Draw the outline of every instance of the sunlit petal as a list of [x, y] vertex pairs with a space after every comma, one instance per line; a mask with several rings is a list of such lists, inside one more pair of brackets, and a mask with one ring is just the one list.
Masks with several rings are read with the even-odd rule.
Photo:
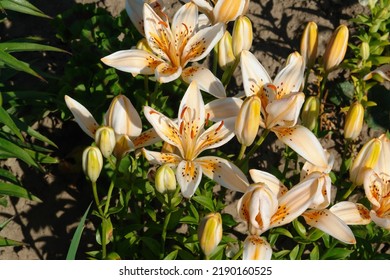
[[227, 160], [218, 157], [210, 156], [196, 158], [196, 162], [201, 165], [204, 174], [208, 177], [216, 182], [221, 185], [232, 190], [240, 192], [244, 192], [247, 190], [249, 183], [246, 177], [240, 169], [232, 163]]
[[268, 115], [266, 119], [266, 127], [269, 129], [277, 125], [289, 127], [293, 126], [297, 123], [301, 108], [304, 102], [305, 97], [304, 93], [295, 93], [291, 94], [288, 94], [279, 99], [274, 99], [267, 105], [266, 110]]
[[298, 52], [294, 52], [289, 56], [288, 63], [282, 70], [278, 73], [273, 82], [277, 89], [278, 96], [282, 96], [290, 93], [299, 91], [300, 88], [303, 82], [304, 76], [304, 61], [302, 57]]
[[363, 205], [359, 203], [355, 203], [350, 201], [342, 201], [332, 206], [329, 210], [339, 218], [345, 223], [348, 225], [365, 225], [370, 223], [371, 221], [369, 210]]
[[93, 138], [99, 126], [98, 124], [92, 115], [85, 107], [75, 100], [67, 95], [65, 95], [65, 101], [67, 106], [72, 113], [75, 119], [75, 120], [83, 131], [88, 135]]
[[172, 66], [171, 64], [167, 63], [163, 62], [165, 63], [161, 63], [156, 67], [155, 72], [155, 76], [157, 80], [161, 83], [167, 83], [173, 81], [177, 79], [181, 76], [182, 72], [182, 68], [180, 67]]
[[378, 209], [381, 205], [382, 190], [382, 186], [383, 182], [379, 175], [372, 169], [367, 169], [369, 170], [364, 171], [362, 176], [364, 179], [363, 183], [365, 192], [367, 198], [373, 206], [374, 210]]
[[259, 236], [255, 235], [250, 235], [245, 239], [243, 247], [243, 260], [271, 260], [272, 254], [272, 249], [269, 243], [263, 238]]
[[176, 172], [176, 176], [178, 183], [179, 184], [181, 188], [181, 192], [184, 197], [189, 198], [193, 195], [198, 187], [202, 177], [202, 170], [197, 162], [191, 161], [185, 161], [183, 160], [178, 164]]
[[221, 98], [226, 97], [226, 92], [224, 87], [221, 81], [207, 68], [199, 66], [192, 66], [184, 69], [182, 73], [182, 78], [185, 82], [189, 84], [193, 81], [197, 82], [200, 89], [211, 94], [217, 98]]
[[190, 38], [183, 51], [181, 58], [182, 63], [183, 67], [187, 62], [191, 62], [198, 61], [202, 59], [207, 56], [214, 47], [222, 37], [224, 32], [224, 24], [217, 24], [212, 26], [204, 28], [200, 30]]
[[171, 166], [177, 166], [182, 160], [183, 159], [175, 154], [167, 153], [163, 153], [151, 151], [148, 150], [143, 148], [142, 150], [143, 154], [150, 164], [160, 165], [167, 164]]
[[252, 179], [254, 183], [263, 183], [269, 187], [275, 194], [278, 198], [286, 193], [288, 190], [278, 178], [271, 174], [270, 173], [259, 170], [254, 169], [250, 169], [249, 171], [251, 178]]
[[267, 83], [271, 83], [272, 81], [270, 77], [265, 69], [253, 54], [248, 51], [244, 50], [241, 53], [241, 59], [240, 61], [242, 72], [244, 89], [247, 96], [254, 95], [258, 93], [263, 85]]
[[161, 139], [154, 128], [142, 132], [138, 137], [137, 137], [133, 139], [133, 144], [134, 142], [135, 149], [148, 146], [158, 142], [162, 140]]
[[297, 125], [293, 127], [275, 127], [272, 129], [280, 140], [291, 148], [308, 161], [315, 165], [322, 167], [327, 167], [328, 163], [326, 155], [319, 141], [316, 137], [310, 130], [303, 126]]
[[386, 64], [379, 67], [373, 71], [372, 71], [366, 75], [365, 75], [363, 79], [366, 80], [368, 80], [372, 78], [374, 74], [378, 74], [380, 76], [384, 79], [388, 81], [390, 81], [390, 64]]
[[215, 22], [226, 23], [234, 20], [240, 15], [241, 15], [245, 6], [245, 1], [229, 0], [218, 0], [215, 5], [213, 12]]
[[381, 227], [385, 229], [390, 230], [390, 218], [389, 216], [383, 217], [379, 217], [375, 211], [373, 210], [371, 210], [370, 213], [371, 218], [374, 223]]
[[328, 173], [330, 172], [333, 167], [335, 159], [334, 155], [328, 151], [326, 150], [324, 150], [324, 152], [328, 160], [328, 163], [326, 167], [323, 167], [314, 165], [308, 161], [306, 161], [301, 170], [301, 180], [302, 180], [308, 176], [310, 174], [317, 171], [317, 172]]
[[176, 47], [180, 50], [187, 42], [194, 32], [197, 27], [198, 17], [198, 9], [196, 5], [190, 2], [181, 7], [175, 14], [172, 21], [172, 30], [175, 40]]
[[350, 228], [339, 218], [328, 209], [321, 210], [309, 210], [302, 214], [307, 224], [311, 226], [319, 229], [339, 240], [345, 243], [350, 244], [355, 244], [356, 240]]
[[205, 109], [206, 115], [209, 119], [215, 122], [216, 122], [232, 117], [237, 117], [239, 111], [241, 106], [242, 106], [243, 100], [239, 98], [231, 97], [226, 97], [228, 98], [223, 98], [214, 100], [205, 105]]
[[130, 19], [139, 32], [142, 34], [144, 33], [143, 26], [143, 7], [144, 1], [142, 0], [126, 0], [126, 4], [125, 8], [128, 15]]
[[144, 115], [152, 125], [156, 131], [157, 134], [165, 141], [175, 146], [183, 153], [181, 136], [180, 135], [179, 129], [176, 123], [162, 114], [158, 112], [149, 106], [144, 106]]
[[214, 124], [201, 134], [197, 140], [194, 152], [195, 156], [199, 154], [206, 149], [210, 149], [219, 147], [223, 145], [229, 141], [234, 137], [234, 124], [235, 120], [232, 118], [221, 121]]
[[162, 60], [151, 53], [143, 50], [132, 49], [128, 50], [118, 51], [114, 53], [102, 58], [101, 61], [107, 65], [115, 68], [121, 71], [131, 73], [135, 75], [137, 74], [150, 75], [154, 74], [155, 68], [164, 61]]
[[385, 135], [387, 134], [383, 134], [377, 139], [382, 142], [381, 143], [381, 148], [379, 158], [374, 170], [376, 170], [378, 174], [385, 173], [389, 174], [390, 176], [390, 139]]

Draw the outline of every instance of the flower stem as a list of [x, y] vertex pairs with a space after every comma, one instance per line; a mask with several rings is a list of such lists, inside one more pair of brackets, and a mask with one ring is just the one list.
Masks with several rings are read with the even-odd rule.
[[353, 192], [357, 185], [354, 183], [353, 183], [347, 191], [342, 198], [342, 200], [346, 200], [351, 194]]
[[222, 81], [221, 80], [222, 84], [226, 87], [230, 82], [231, 78], [232, 77], [235, 70], [239, 64], [240, 60], [240, 57], [237, 57], [235, 60], [234, 64], [223, 74]]
[[241, 247], [239, 251], [233, 256], [232, 260], [237, 260], [241, 255], [242, 257], [243, 251], [243, 247]]
[[97, 187], [96, 182], [92, 182], [92, 187], [94, 199], [99, 213], [103, 218], [104, 215], [101, 208], [100, 207], [100, 202], [97, 191]]
[[167, 232], [167, 228], [170, 221], [171, 213], [172, 213], [170, 209], [169, 209], [165, 219], [164, 221], [162, 234], [161, 235], [161, 244], [162, 246], [160, 255], [160, 259], [163, 259], [165, 254], [165, 245]]
[[254, 154], [264, 141], [269, 133], [271, 131], [267, 129], [264, 129], [258, 140], [252, 147], [248, 153], [247, 152], [246, 156], [241, 159], [237, 161], [237, 165], [238, 167], [242, 167], [242, 166], [246, 160], [248, 160]]
[[241, 147], [238, 157], [237, 156], [237, 161], [243, 160], [241, 159], [244, 157], [247, 146], [243, 145], [241, 145]]
[[106, 203], [105, 202], [104, 215], [106, 216], [108, 212], [111, 198], [113, 189], [115, 184], [115, 175], [113, 179], [112, 177], [111, 183], [109, 187], [109, 190], [108, 191]]

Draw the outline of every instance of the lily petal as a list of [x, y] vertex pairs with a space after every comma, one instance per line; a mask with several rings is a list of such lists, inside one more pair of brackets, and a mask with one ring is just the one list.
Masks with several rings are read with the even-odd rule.
[[224, 87], [221, 81], [208, 69], [204, 67], [196, 66], [192, 66], [184, 69], [182, 73], [182, 78], [185, 82], [189, 84], [193, 81], [197, 82], [200, 89], [211, 94], [217, 98], [221, 98], [226, 97], [226, 92]]
[[163, 153], [151, 151], [148, 150], [143, 148], [142, 151], [145, 157], [151, 164], [160, 165], [167, 164], [170, 166], [176, 166], [182, 161], [181, 157], [180, 157], [175, 154], [167, 153]]
[[176, 47], [180, 50], [182, 49], [182, 46], [184, 46], [192, 35], [197, 27], [198, 19], [198, 8], [194, 3], [190, 2], [181, 7], [175, 14], [172, 21], [172, 31], [174, 35]]
[[280, 140], [291, 148], [308, 161], [315, 165], [322, 167], [327, 167], [328, 161], [325, 153], [319, 141], [316, 137], [310, 130], [305, 127], [300, 125], [297, 125], [293, 127], [275, 127], [272, 129]]
[[275, 194], [278, 198], [286, 193], [288, 190], [278, 178], [271, 174], [263, 171], [254, 169], [250, 169], [249, 172], [252, 180], [256, 183], [263, 183], [267, 185]]
[[339, 218], [345, 223], [348, 225], [365, 225], [370, 223], [371, 222], [370, 213], [368, 209], [363, 205], [359, 203], [355, 203], [348, 201], [342, 201], [332, 206], [329, 210]]
[[304, 93], [291, 93], [293, 94], [288, 94], [279, 99], [274, 99], [267, 105], [266, 110], [268, 114], [266, 121], [266, 127], [269, 129], [277, 125], [289, 127], [293, 126], [297, 123], [301, 108], [304, 102], [305, 97]]
[[182, 72], [182, 68], [173, 66], [171, 64], [163, 62], [158, 65], [155, 70], [155, 76], [157, 80], [161, 83], [167, 83], [173, 81], [177, 79], [181, 76]]
[[181, 58], [182, 63], [183, 67], [188, 62], [193, 62], [198, 61], [206, 57], [223, 36], [224, 32], [224, 24], [220, 23], [212, 26], [206, 27], [200, 30], [190, 38], [183, 51]]
[[371, 218], [374, 223], [381, 227], [385, 229], [390, 230], [390, 219], [387, 215], [387, 217], [379, 217], [375, 211], [373, 210], [371, 210], [370, 213]]
[[384, 79], [388, 81], [390, 81], [390, 64], [386, 64], [379, 67], [373, 71], [372, 71], [366, 75], [365, 75], [363, 79], [366, 80], [368, 80], [372, 78], [374, 74], [378, 74], [380, 76]]
[[205, 105], [205, 109], [206, 115], [209, 119], [215, 122], [216, 122], [232, 117], [237, 117], [239, 110], [243, 103], [243, 100], [239, 98], [231, 97], [226, 97], [228, 98], [223, 98], [214, 100]]
[[243, 247], [243, 260], [271, 260], [272, 254], [272, 249], [269, 243], [263, 238], [259, 236], [255, 235], [250, 235], [245, 239]]
[[133, 139], [133, 144], [134, 142], [135, 149], [148, 146], [158, 142], [162, 140], [161, 139], [154, 128], [142, 132], [138, 137], [137, 137]]
[[309, 210], [302, 214], [307, 224], [311, 226], [319, 229], [339, 240], [345, 243], [350, 244], [355, 244], [356, 240], [350, 228], [339, 218], [328, 209], [321, 210]]
[[82, 130], [88, 135], [93, 138], [99, 126], [98, 124], [92, 115], [85, 107], [75, 100], [69, 96], [65, 94], [65, 101], [67, 106], [72, 113], [76, 121]]
[[388, 173], [386, 174], [390, 175], [390, 139], [388, 138], [387, 138], [386, 134], [383, 134], [378, 138], [381, 142], [381, 148], [379, 158], [374, 170], [376, 170], [378, 174], [384, 173]]
[[142, 0], [126, 0], [125, 7], [128, 15], [133, 24], [141, 34], [144, 34], [143, 25], [143, 11], [142, 13], [144, 1]]
[[180, 151], [183, 155], [183, 151], [182, 144], [179, 129], [176, 123], [162, 114], [152, 108], [148, 106], [144, 106], [144, 115], [152, 125], [156, 131], [160, 138], [174, 146], [176, 146]]
[[253, 54], [246, 50], [241, 51], [241, 58], [240, 63], [242, 71], [244, 89], [246, 96], [254, 95], [258, 93], [264, 84], [273, 82], [265, 69], [262, 65]]
[[244, 9], [245, 5], [245, 1], [229, 0], [218, 0], [215, 5], [213, 12], [214, 18], [214, 22], [226, 23], [230, 21], [234, 21], [239, 15], [241, 15]]
[[240, 192], [244, 192], [247, 190], [249, 183], [246, 177], [242, 171], [236, 166], [232, 163], [225, 159], [213, 156], [206, 156], [195, 159], [196, 161], [202, 168], [204, 174], [208, 177], [216, 182], [221, 185], [232, 190]]
[[379, 175], [372, 169], [367, 169], [369, 170], [364, 171], [362, 176], [364, 179], [363, 183], [365, 192], [367, 198], [373, 206], [374, 210], [376, 210], [380, 208], [381, 207], [382, 189], [383, 182]]
[[197, 162], [191, 161], [183, 161], [178, 164], [176, 172], [176, 177], [179, 184], [181, 188], [181, 192], [184, 197], [188, 198], [192, 197], [199, 185], [202, 177], [202, 170]]
[[132, 49], [130, 50], [126, 50], [118, 51], [114, 53], [102, 58], [101, 61], [107, 65], [115, 68], [121, 71], [131, 73], [135, 75], [137, 74], [150, 75], [154, 74], [155, 68], [164, 61], [159, 58], [150, 52], [143, 50]]

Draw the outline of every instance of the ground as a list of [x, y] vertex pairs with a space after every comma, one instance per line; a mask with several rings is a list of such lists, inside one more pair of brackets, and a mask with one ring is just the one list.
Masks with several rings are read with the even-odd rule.
[[[0, 207], [0, 221], [13, 217], [9, 225], [1, 232], [2, 236], [24, 242], [25, 246], [17, 247], [6, 247], [0, 248], [0, 259], [64, 259], [77, 224], [90, 202], [90, 190], [80, 184], [81, 180], [77, 175], [73, 176], [66, 172], [66, 163], [65, 155], [60, 159], [61, 164], [49, 169], [46, 174], [42, 175], [32, 171], [17, 161], [12, 159], [0, 164], [8, 167], [19, 176], [25, 185], [42, 199], [44, 203], [36, 203], [21, 199], [10, 199], [10, 205], [6, 208]], [[316, 21], [320, 33], [319, 54], [323, 53], [325, 45], [332, 31], [341, 23], [350, 25], [348, 20], [358, 14], [362, 13], [364, 9], [357, 1], [315, 0], [286, 0], [282, 1], [261, 0], [251, 1], [248, 15], [253, 22], [254, 30], [254, 41], [252, 50], [271, 75], [275, 75], [289, 54], [299, 48], [299, 39], [307, 21]], [[56, 46], [55, 32], [47, 22], [26, 16], [21, 18], [23, 23], [17, 25], [10, 21], [4, 24], [1, 39], [20, 37], [28, 35], [37, 35], [51, 39]], [[76, 2], [86, 3], [97, 2], [101, 6], [107, 8], [115, 17], [124, 7], [124, 1], [112, 0], [99, 1], [89, 0], [67, 0], [59, 1], [31, 0], [32, 3], [49, 15], [53, 17], [67, 9]], [[62, 123], [55, 119], [48, 118], [41, 122], [37, 123], [37, 127], [50, 133], [49, 137], [57, 143], [61, 150], [61, 145], [68, 141], [67, 137], [73, 133], [81, 135], [78, 127], [73, 123]], [[272, 151], [275, 146], [259, 160], [259, 166], [264, 166], [270, 161], [279, 164], [279, 160]], [[63, 56], [59, 56], [58, 61], [53, 61], [53, 65], [59, 72], [66, 60]], [[242, 90], [240, 78], [238, 74], [236, 78], [237, 90]], [[177, 1], [166, 1], [172, 4], [173, 8], [177, 7]], [[80, 245], [87, 249], [88, 241]], [[86, 230], [86, 236], [91, 228], [89, 223]], [[365, 133], [369, 135], [368, 129]]]

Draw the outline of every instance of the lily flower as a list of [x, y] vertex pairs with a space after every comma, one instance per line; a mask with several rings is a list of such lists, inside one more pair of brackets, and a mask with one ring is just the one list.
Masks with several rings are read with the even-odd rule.
[[196, 82], [192, 82], [189, 86], [180, 104], [178, 117], [177, 121], [172, 120], [150, 107], [144, 106], [144, 115], [152, 125], [162, 140], [177, 148], [177, 152], [167, 153], [149, 151], [145, 149], [143, 151], [145, 156], [150, 163], [159, 165], [168, 164], [176, 168], [176, 177], [184, 197], [189, 198], [194, 194], [200, 183], [203, 174], [223, 186], [236, 191], [245, 192], [249, 184], [245, 176], [239, 168], [232, 163], [222, 158], [214, 156], [208, 156], [198, 157], [204, 150], [219, 147], [227, 142], [234, 137], [233, 127], [234, 125], [234, 120], [222, 120], [205, 129], [205, 126], [207, 121], [204, 103], [200, 91]]
[[381, 143], [381, 150], [377, 164], [372, 168], [368, 169], [364, 178], [364, 187], [365, 193], [372, 206], [370, 213], [371, 218], [377, 225], [386, 229], [390, 230], [390, 157], [390, 141], [384, 133], [378, 139]]
[[[302, 56], [296, 52], [290, 55], [286, 65], [276, 76], [273, 81], [265, 69], [251, 52], [244, 50], [241, 53], [241, 64], [243, 79], [244, 90], [247, 97], [258, 96], [261, 101], [261, 117], [260, 126], [266, 129], [273, 131], [280, 140], [290, 147], [307, 160], [318, 166], [327, 166], [327, 160], [320, 143], [313, 133], [308, 129], [297, 124], [301, 108], [304, 102], [304, 93], [299, 92], [300, 87], [303, 82], [304, 66], [304, 62]], [[237, 132], [243, 130], [236, 127]]]
[[223, 23], [225, 24], [231, 21], [233, 21], [239, 16], [245, 14], [248, 9], [249, 4], [250, 0], [218, 0], [214, 1], [202, 0], [191, 0], [198, 6], [200, 11], [206, 15], [211, 23], [215, 24], [216, 23]]
[[366, 75], [364, 76], [363, 80], [368, 80], [374, 77], [375, 74], [380, 76], [381, 78], [385, 80], [390, 81], [390, 64], [385, 64], [372, 71]]
[[[109, 127], [114, 130], [116, 142], [113, 153], [116, 157], [121, 156], [130, 151], [153, 144], [160, 140], [160, 139], [153, 129], [142, 132], [142, 127], [141, 120], [136, 110], [127, 97], [123, 95], [119, 95], [113, 99], [105, 116], [105, 123], [103, 126]], [[100, 135], [95, 135], [100, 126], [99, 125], [91, 113], [81, 104], [69, 96], [65, 95], [65, 101], [67, 106], [70, 110], [75, 118], [76, 121], [84, 132], [91, 137], [97, 142], [99, 142]]]
[[144, 3], [148, 3], [150, 6], [156, 13], [162, 17], [164, 17], [165, 6], [162, 0], [126, 0], [125, 4], [125, 8], [128, 15], [133, 24], [137, 29], [140, 33], [144, 35], [144, 28], [143, 11]]
[[145, 37], [152, 52], [136, 49], [124, 50], [116, 52], [101, 59], [103, 63], [122, 71], [131, 73], [134, 75], [140, 74], [145, 75], [154, 75], [159, 83], [168, 83], [180, 77], [186, 82], [189, 83], [194, 80], [198, 81], [201, 89], [217, 97], [223, 97], [227, 95], [221, 82], [210, 70], [205, 67], [197, 66], [186, 66], [190, 62], [195, 62], [205, 58], [218, 42], [223, 35], [224, 31], [224, 24], [218, 24], [200, 29], [198, 27], [198, 9], [196, 5], [192, 3], [187, 3], [180, 8], [174, 16], [171, 25], [164, 19], [159, 16], [148, 4], [144, 4], [143, 13]]
[[250, 235], [245, 239], [243, 247], [243, 260], [270, 260], [272, 256], [272, 249], [269, 243], [263, 238], [259, 236], [255, 235]]

